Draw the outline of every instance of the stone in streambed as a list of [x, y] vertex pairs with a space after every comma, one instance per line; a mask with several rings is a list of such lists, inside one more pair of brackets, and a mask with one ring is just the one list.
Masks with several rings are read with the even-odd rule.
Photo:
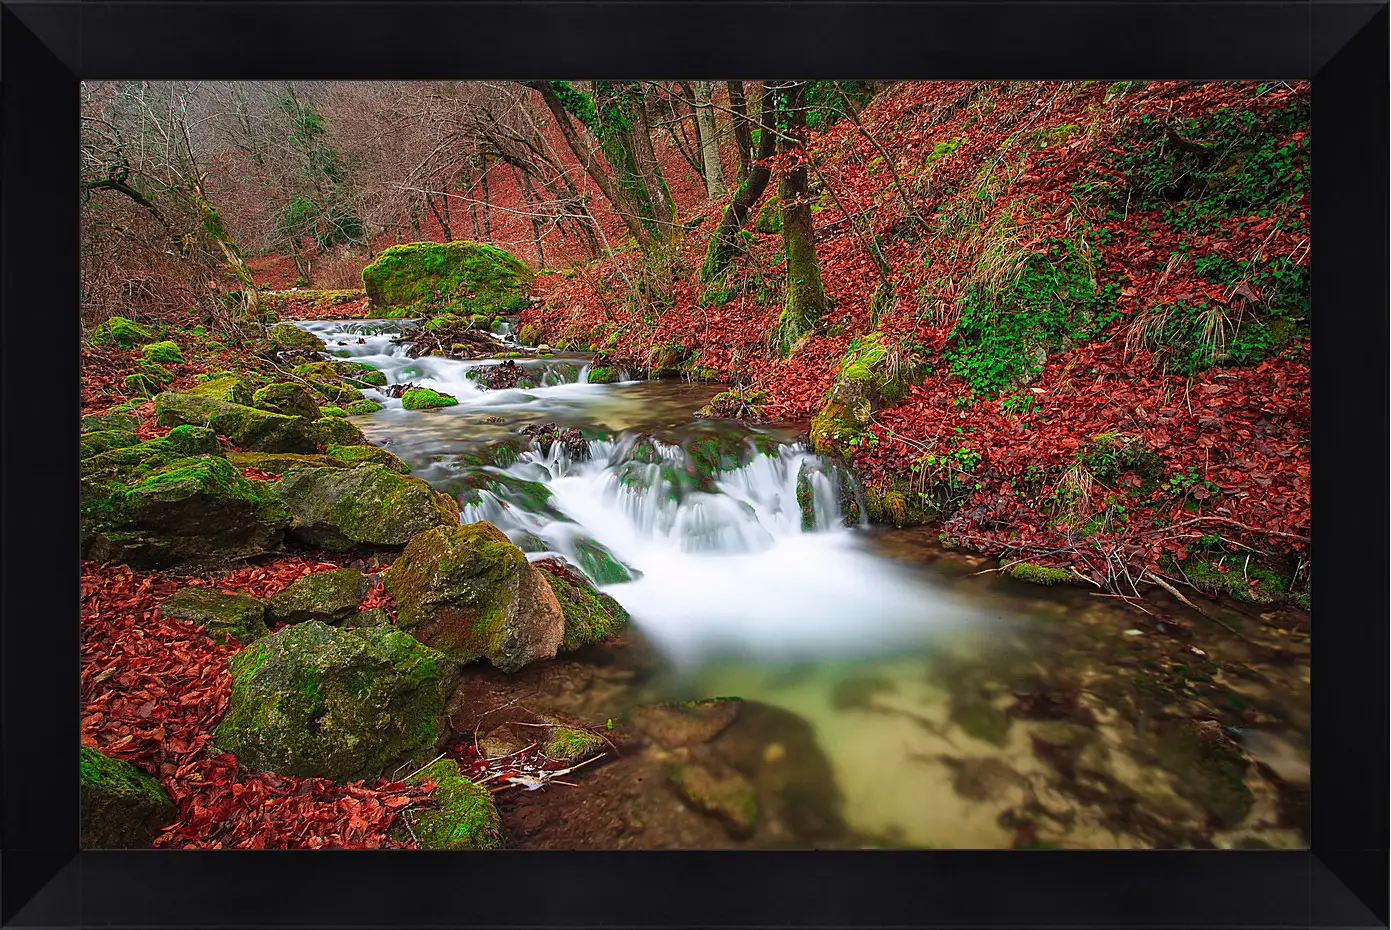
[[88, 746], [80, 749], [80, 847], [86, 849], [127, 849], [148, 848], [162, 827], [173, 821], [177, 813], [176, 806], [157, 780], [126, 761], [108, 756]]
[[189, 587], [180, 589], [160, 604], [160, 612], [167, 617], [197, 624], [216, 642], [222, 644], [231, 640], [245, 645], [268, 634], [265, 618], [266, 610], [261, 600], [246, 593], [229, 593], [206, 587]]
[[545, 577], [501, 531], [484, 521], [463, 526], [442, 526], [417, 535], [383, 575], [383, 582], [397, 603], [397, 625], [461, 664], [481, 658], [510, 673], [533, 661], [554, 657], [561, 643], [565, 622], [561, 608]]
[[307, 468], [287, 473], [274, 486], [275, 492], [288, 508], [292, 518], [291, 535], [307, 543], [341, 552], [360, 546], [399, 546], [411, 541], [413, 536], [435, 527], [457, 525], [459, 515], [457, 503], [419, 479], [395, 473], [384, 466], [368, 464], [352, 468]]
[[715, 738], [738, 718], [743, 704], [740, 698], [714, 698], [703, 700], [677, 703], [639, 706], [629, 712], [629, 722], [645, 737], [665, 749], [673, 749], [706, 743]]
[[681, 799], [694, 809], [718, 819], [733, 838], [742, 839], [752, 835], [758, 820], [758, 803], [754, 789], [747, 779], [733, 769], [717, 763], [712, 763], [675, 765], [668, 770], [668, 781]]
[[247, 772], [269, 771], [299, 777], [319, 776], [342, 781], [403, 774], [431, 759], [445, 734], [442, 720], [446, 697], [456, 678], [456, 669], [444, 656], [396, 628], [378, 626], [349, 630], [309, 621], [286, 627], [249, 645], [230, 661], [231, 691], [227, 713], [216, 729], [216, 750], [233, 752]]
[[297, 580], [266, 600], [268, 617], [274, 623], [296, 623], [314, 620], [330, 624], [340, 623], [357, 613], [358, 605], [371, 587], [371, 579], [352, 568], [314, 572]]
[[549, 587], [559, 604], [564, 618], [564, 631], [560, 649], [569, 652], [587, 644], [599, 642], [616, 633], [630, 617], [619, 603], [611, 597], [596, 590], [586, 579], [557, 562], [547, 559], [535, 563], [534, 567], [543, 572]]

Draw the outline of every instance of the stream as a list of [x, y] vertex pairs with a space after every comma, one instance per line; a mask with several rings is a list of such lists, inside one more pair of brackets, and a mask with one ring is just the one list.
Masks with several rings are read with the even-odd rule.
[[[562, 556], [631, 612], [632, 626], [657, 659], [638, 668], [585, 658], [584, 651], [514, 676], [539, 688], [559, 675], [572, 683], [554, 688], [566, 711], [602, 721], [638, 704], [734, 695], [773, 709], [759, 718], [755, 770], [792, 752], [817, 783], [798, 803], [813, 815], [776, 814], [749, 840], [722, 845], [960, 848], [1307, 847], [1309, 662], [1293, 613], [1221, 602], [1223, 621], [1251, 635], [1234, 636], [1176, 602], [1155, 598], [1149, 615], [1080, 587], [1041, 588], [1001, 577], [994, 562], [942, 548], [935, 530], [846, 525], [840, 502], [857, 493], [852, 478], [799, 443], [805, 425], [757, 426], [693, 416], [720, 388], [671, 380], [589, 384], [589, 357], [577, 353], [515, 359], [535, 387], [485, 391], [475, 379], [497, 359], [410, 358], [396, 338], [406, 320], [300, 321], [338, 357], [371, 364], [393, 385], [408, 382], [457, 397], [458, 406], [410, 412], [382, 389], [364, 391], [384, 409], [352, 419], [372, 442], [396, 453], [423, 479], [460, 500], [463, 522], [487, 519], [535, 559]], [[713, 842], [653, 800], [641, 824], [615, 827], [615, 844], [654, 847]], [[559, 441], [544, 452], [519, 430], [542, 422], [580, 429], [588, 454], [576, 460]], [[537, 846], [551, 833], [583, 846], [583, 837], [537, 826]], [[504, 326], [498, 354], [518, 349]]]

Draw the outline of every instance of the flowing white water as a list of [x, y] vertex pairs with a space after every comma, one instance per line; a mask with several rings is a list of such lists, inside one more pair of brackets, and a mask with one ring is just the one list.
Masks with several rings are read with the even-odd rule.
[[[689, 447], [624, 433], [588, 442], [588, 458], [573, 461], [560, 442], [543, 451], [532, 443], [505, 467], [435, 461], [415, 472], [442, 487], [467, 474], [482, 488], [464, 500], [462, 521], [488, 520], [530, 551], [532, 559], [558, 555], [577, 565], [630, 612], [634, 621], [677, 666], [697, 665], [717, 656], [776, 659], [885, 654], [922, 640], [936, 631], [981, 616], [891, 561], [871, 552], [856, 528], [843, 526], [839, 503], [841, 477], [802, 445], [711, 437], [721, 468], [696, 465]], [[424, 421], [434, 431], [456, 418], [459, 431], [468, 431], [479, 413], [541, 412], [564, 427], [578, 410], [601, 404], [625, 386], [587, 384], [582, 359], [569, 362], [578, 380], [519, 390], [486, 391], [467, 372], [497, 361], [460, 361], [437, 357], [408, 358], [405, 345], [391, 342], [401, 325], [394, 320], [301, 323], [327, 343], [331, 353], [378, 368], [391, 384], [409, 382], [455, 396], [460, 405], [422, 413], [406, 411], [382, 389], [367, 393], [385, 406], [369, 423], [398, 427]], [[565, 362], [525, 361], [532, 368]], [[604, 567], [632, 580], [618, 582]]]

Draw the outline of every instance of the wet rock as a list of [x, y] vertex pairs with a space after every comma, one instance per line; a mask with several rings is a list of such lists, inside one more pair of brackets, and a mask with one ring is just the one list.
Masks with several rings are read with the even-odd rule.
[[191, 425], [208, 427], [243, 449], [268, 452], [313, 453], [320, 451], [320, 443], [314, 435], [309, 422], [299, 417], [283, 415], [232, 402], [191, 395], [165, 392], [155, 398], [156, 423], [163, 426]]
[[875, 695], [894, 693], [899, 687], [891, 680], [881, 675], [858, 675], [841, 679], [833, 688], [831, 698], [832, 706], [838, 710], [869, 710], [873, 708]]
[[953, 694], [949, 712], [952, 722], [973, 738], [1001, 746], [1005, 744], [1012, 721], [1003, 709], [997, 707], [985, 697], [969, 694]]
[[739, 715], [744, 702], [738, 698], [715, 698], [704, 700], [665, 704], [645, 705], [633, 708], [627, 717], [631, 725], [651, 741], [664, 748], [671, 749], [709, 742], [732, 724]]
[[483, 378], [483, 385], [490, 390], [502, 390], [516, 388], [522, 373], [521, 369], [514, 360], [505, 360], [497, 365], [488, 367], [485, 372]]
[[528, 563], [524, 554], [500, 531], [486, 521], [460, 526], [442, 526], [416, 535], [382, 578], [398, 605], [396, 624], [461, 664], [486, 657], [495, 667], [514, 672], [532, 661], [555, 657], [564, 633], [564, 614], [544, 575]]
[[410, 386], [399, 394], [392, 394], [401, 398], [404, 409], [411, 410], [424, 410], [455, 406], [459, 403], [453, 396], [430, 389]]
[[617, 584], [635, 580], [632, 571], [615, 557], [612, 552], [601, 544], [587, 537], [578, 537], [572, 542], [576, 559], [586, 575], [599, 585]]
[[560, 442], [566, 455], [572, 461], [588, 460], [589, 455], [589, 445], [578, 428], [560, 429], [554, 422], [544, 424], [534, 424], [523, 427], [520, 432], [531, 437], [542, 453], [549, 455], [553, 443]]
[[421, 849], [481, 849], [493, 847], [501, 842], [500, 819], [488, 789], [473, 783], [462, 774], [457, 763], [451, 759], [439, 759], [406, 780], [411, 784], [419, 784], [428, 781], [436, 785], [430, 797], [439, 802], [439, 807], [428, 809], [407, 807], [401, 815], [409, 827], [399, 830], [398, 838], [412, 837]]
[[312, 421], [319, 419], [321, 415], [319, 407], [306, 389], [298, 384], [283, 382], [261, 388], [253, 394], [252, 405], [260, 409], [291, 416], [296, 416]]
[[246, 644], [268, 634], [265, 618], [265, 607], [259, 598], [243, 593], [229, 593], [206, 587], [186, 587], [178, 590], [160, 604], [160, 612], [167, 617], [197, 624], [217, 643], [235, 642]]
[[533, 563], [533, 567], [542, 572], [549, 589], [560, 606], [564, 620], [564, 630], [560, 650], [569, 652], [587, 644], [600, 642], [616, 633], [629, 620], [629, 615], [615, 599], [598, 591], [587, 580], [556, 559], [544, 559]]
[[694, 809], [719, 819], [731, 837], [742, 839], [752, 835], [758, 820], [758, 802], [752, 785], [742, 775], [730, 768], [713, 763], [709, 764], [683, 764], [674, 766], [668, 771], [667, 779], [679, 797]]
[[1179, 721], [1166, 726], [1158, 736], [1156, 750], [1160, 765], [1175, 776], [1174, 786], [1177, 793], [1202, 807], [1216, 825], [1226, 828], [1233, 827], [1246, 817], [1255, 802], [1252, 793], [1244, 781], [1249, 763], [1238, 747], [1222, 733], [1220, 726], [1204, 727], [1209, 721]]
[[108, 756], [91, 747], [83, 746], [80, 751], [80, 847], [86, 849], [127, 849], [148, 848], [160, 829], [174, 820], [177, 813], [176, 805], [155, 779], [129, 762]]
[[317, 353], [326, 351], [327, 347], [320, 338], [293, 324], [285, 323], [270, 327], [267, 331], [267, 341], [273, 349]]
[[371, 578], [349, 568], [314, 572], [299, 579], [265, 601], [270, 621], [277, 623], [296, 623], [312, 620], [334, 625], [357, 613], [358, 605], [371, 587]]
[[250, 645], [231, 659], [231, 693], [227, 713], [216, 729], [216, 749], [235, 753], [245, 770], [306, 777], [319, 776], [341, 781], [390, 775], [400, 767], [428, 762], [444, 734], [441, 724], [445, 701], [455, 677], [455, 667], [442, 655], [395, 628], [377, 627], [347, 630], [312, 621], [291, 625]]
[[276, 482], [273, 489], [292, 515], [291, 535], [310, 544], [341, 551], [359, 546], [403, 546], [416, 535], [433, 527], [458, 524], [457, 503], [419, 479], [397, 474], [381, 465], [369, 464], [350, 469], [318, 468], [295, 470]]

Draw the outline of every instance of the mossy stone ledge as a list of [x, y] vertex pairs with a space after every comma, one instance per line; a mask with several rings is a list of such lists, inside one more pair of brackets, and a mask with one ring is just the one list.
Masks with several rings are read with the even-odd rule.
[[404, 546], [418, 534], [435, 527], [457, 525], [459, 514], [457, 502], [417, 478], [398, 474], [382, 465], [367, 464], [352, 468], [302, 468], [284, 475], [274, 486], [275, 493], [288, 508], [291, 518], [290, 535], [308, 544], [345, 552], [358, 546]]
[[300, 417], [275, 413], [236, 403], [187, 394], [163, 393], [155, 398], [156, 423], [165, 426], [190, 425], [208, 427], [243, 449], [267, 452], [294, 453], [314, 453], [320, 451], [321, 445], [314, 432], [314, 424]]

